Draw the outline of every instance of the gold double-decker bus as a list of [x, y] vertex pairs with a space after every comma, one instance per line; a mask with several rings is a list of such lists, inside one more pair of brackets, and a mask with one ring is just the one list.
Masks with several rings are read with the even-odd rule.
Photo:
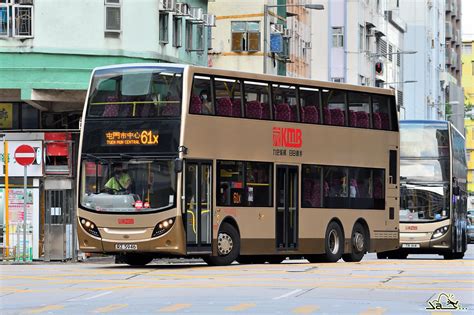
[[465, 140], [462, 134], [449, 121], [411, 120], [401, 120], [400, 125], [400, 182], [401, 187], [400, 210], [400, 237], [401, 245], [399, 250], [382, 253], [378, 253], [378, 258], [406, 259], [409, 254], [436, 254], [443, 255], [445, 259], [462, 259], [467, 248], [467, 170]]
[[399, 247], [399, 128], [394, 94], [390, 90], [343, 84], [170, 64], [134, 64], [97, 68], [93, 72], [84, 112], [81, 138], [77, 212], [79, 245], [82, 251], [114, 254], [129, 265], [143, 265], [158, 257], [201, 257], [210, 265], [226, 265], [236, 260], [240, 263], [278, 263], [287, 258], [304, 258], [310, 261], [360, 261], [365, 253], [393, 250]]

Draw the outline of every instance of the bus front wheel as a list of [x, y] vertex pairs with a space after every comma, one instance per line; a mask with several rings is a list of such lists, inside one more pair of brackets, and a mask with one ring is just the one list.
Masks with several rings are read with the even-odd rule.
[[344, 239], [341, 227], [340, 228], [339, 224], [333, 221], [328, 225], [325, 237], [325, 253], [323, 256], [323, 260], [327, 262], [337, 262], [342, 256], [344, 244]]
[[357, 262], [361, 261], [367, 251], [367, 234], [364, 228], [360, 223], [356, 223], [353, 229], [351, 239], [351, 253], [343, 254], [342, 257], [344, 261], [349, 262]]
[[221, 226], [218, 234], [217, 245], [217, 256], [211, 256], [203, 257], [203, 260], [208, 264], [214, 266], [218, 266], [229, 265], [238, 258], [240, 250], [240, 239], [239, 234], [235, 227], [228, 223], [224, 222]]
[[143, 254], [126, 254], [122, 257], [122, 261], [131, 266], [144, 266], [151, 262], [154, 259], [151, 256]]

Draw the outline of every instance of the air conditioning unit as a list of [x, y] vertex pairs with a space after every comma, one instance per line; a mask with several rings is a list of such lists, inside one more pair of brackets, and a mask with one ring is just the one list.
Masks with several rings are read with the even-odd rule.
[[175, 10], [176, 4], [176, 0], [160, 0], [160, 4], [159, 9], [160, 11], [171, 12]]
[[304, 47], [302, 48], [307, 49], [312, 49], [312, 42], [304, 42]]
[[367, 36], [375, 36], [375, 28], [369, 28], [371, 29], [367, 29]]
[[284, 29], [284, 25], [282, 24], [272, 24], [272, 28], [273, 32], [282, 33], [283, 35]]
[[190, 8], [188, 4], [187, 3], [183, 3], [177, 2], [175, 6], [175, 11], [177, 16], [190, 16]]
[[433, 0], [427, 0], [427, 6], [428, 8], [432, 8], [433, 6]]
[[198, 7], [191, 7], [190, 10], [190, 15], [192, 20], [198, 21], [202, 21], [203, 19], [203, 9]]
[[289, 29], [284, 29], [282, 35], [283, 33], [283, 37], [286, 38], [290, 38], [292, 37], [291, 30]]
[[211, 14], [203, 14], [203, 18], [205, 26], [210, 27], [215, 27], [216, 25], [216, 16]]

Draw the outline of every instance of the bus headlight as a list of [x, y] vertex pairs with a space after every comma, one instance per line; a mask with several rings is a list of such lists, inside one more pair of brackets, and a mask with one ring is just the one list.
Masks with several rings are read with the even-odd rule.
[[172, 218], [165, 220], [158, 223], [155, 227], [152, 234], [152, 237], [157, 237], [167, 232], [173, 225], [175, 220]]
[[432, 240], [433, 239], [439, 238], [446, 234], [449, 229], [449, 226], [446, 226], [439, 228], [434, 231], [432, 236]]
[[88, 220], [83, 218], [79, 218], [81, 225], [88, 233], [96, 237], [98, 237], [100, 238], [101, 236], [97, 227], [94, 223]]

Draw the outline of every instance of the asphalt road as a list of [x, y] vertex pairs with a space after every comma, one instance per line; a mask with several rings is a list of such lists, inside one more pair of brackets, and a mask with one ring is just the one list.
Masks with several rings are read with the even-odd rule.
[[[474, 308], [474, 245], [470, 245], [465, 260], [443, 261], [440, 256], [411, 256], [406, 260], [377, 260], [374, 254], [368, 254], [361, 263], [340, 262], [331, 264], [311, 264], [303, 260], [286, 261], [278, 265], [234, 265], [223, 267], [208, 267], [200, 261], [157, 261], [143, 268], [135, 268], [112, 264], [110, 260], [86, 263], [37, 263], [26, 265], [0, 265], [0, 314], [76, 314], [93, 313], [154, 314], [158, 313], [229, 314], [309, 314], [313, 313], [340, 314], [431, 314], [437, 310], [426, 310], [429, 301], [436, 300], [441, 293], [452, 294], [451, 300], [466, 309], [461, 314], [471, 313]], [[446, 298], [442, 296], [440, 302], [447, 308]], [[454, 314], [460, 311], [450, 310]]]

